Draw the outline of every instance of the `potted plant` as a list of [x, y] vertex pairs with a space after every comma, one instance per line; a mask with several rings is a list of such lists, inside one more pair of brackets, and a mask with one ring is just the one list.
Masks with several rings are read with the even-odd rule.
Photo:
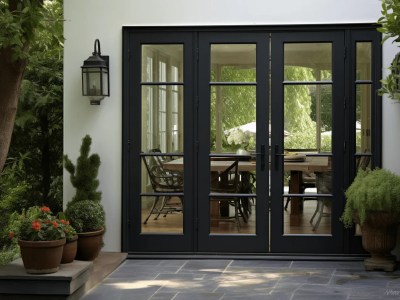
[[78, 246], [76, 258], [80, 260], [85, 260], [90, 261], [95, 259], [98, 255], [103, 244], [103, 237], [105, 225], [105, 213], [101, 204], [90, 200], [84, 200], [76, 202], [71, 202], [67, 209], [69, 220], [75, 227], [79, 237], [78, 240]]
[[63, 253], [61, 261], [61, 264], [64, 264], [73, 262], [76, 256], [77, 250], [77, 244], [78, 236], [76, 230], [70, 224], [70, 222], [66, 217], [65, 213], [60, 213], [59, 216], [60, 221], [63, 225], [66, 239], [66, 242], [64, 246]]
[[104, 210], [101, 204], [101, 192], [97, 191], [99, 184], [97, 177], [100, 164], [100, 158], [98, 154], [93, 154], [89, 155], [90, 151], [90, 146], [92, 141], [90, 136], [86, 135], [82, 140], [82, 144], [80, 150], [80, 155], [77, 159], [76, 165], [73, 164], [66, 154], [64, 157], [65, 168], [70, 174], [71, 183], [76, 188], [76, 194], [68, 204], [65, 213], [72, 226], [75, 228], [78, 234], [78, 246], [76, 259], [83, 260], [94, 260], [98, 255], [103, 244], [103, 236], [105, 229], [105, 215]]
[[66, 243], [65, 226], [61, 221], [54, 216], [48, 207], [33, 206], [20, 214], [14, 213], [11, 217], [9, 237], [13, 239], [18, 239], [18, 243], [23, 263], [27, 273], [40, 274], [53, 273], [58, 271], [62, 257], [64, 244]]
[[397, 229], [400, 219], [400, 177], [385, 169], [375, 169], [373, 170], [360, 170], [354, 180], [345, 193], [347, 199], [344, 212], [341, 219], [346, 227], [351, 227], [354, 222], [360, 224], [362, 235], [362, 242], [363, 248], [371, 254], [371, 258], [367, 258], [364, 262], [364, 265], [367, 270], [374, 270], [379, 269], [387, 271], [393, 271], [396, 267], [395, 257], [390, 254], [396, 244]]

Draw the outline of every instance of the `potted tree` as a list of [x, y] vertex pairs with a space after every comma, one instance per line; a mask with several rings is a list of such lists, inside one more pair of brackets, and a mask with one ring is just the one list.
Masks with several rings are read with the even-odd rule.
[[391, 253], [396, 244], [397, 229], [400, 219], [400, 177], [385, 169], [376, 169], [372, 170], [360, 170], [354, 180], [345, 193], [347, 200], [341, 219], [346, 227], [351, 227], [354, 222], [360, 224], [362, 235], [362, 242], [363, 248], [371, 254], [371, 257], [364, 260], [364, 265], [367, 270], [376, 270], [393, 271], [396, 267], [395, 257]]
[[82, 144], [80, 150], [80, 155], [77, 159], [76, 165], [73, 164], [66, 154], [64, 157], [64, 162], [66, 170], [70, 173], [71, 184], [76, 188], [76, 194], [68, 204], [65, 213], [68, 219], [79, 235], [76, 259], [81, 260], [94, 260], [98, 255], [103, 244], [103, 236], [105, 229], [105, 215], [104, 210], [101, 204], [101, 192], [97, 191], [99, 183], [97, 177], [100, 164], [100, 158], [98, 154], [90, 154], [91, 137], [87, 134], [82, 140]]

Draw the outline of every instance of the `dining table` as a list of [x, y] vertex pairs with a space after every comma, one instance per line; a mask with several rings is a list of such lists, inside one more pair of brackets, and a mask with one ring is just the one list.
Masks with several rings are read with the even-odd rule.
[[[327, 156], [319, 156], [305, 156], [301, 159], [295, 159], [295, 157], [284, 159], [283, 166], [285, 171], [290, 172], [290, 184], [289, 188], [290, 194], [301, 194], [302, 174], [303, 172], [310, 173], [326, 172], [330, 170], [330, 158]], [[301, 201], [301, 197], [291, 196], [290, 207], [290, 226], [299, 226], [301, 222], [302, 208]], [[210, 160], [210, 172], [222, 172], [228, 168], [233, 162], [228, 158], [225, 160]], [[180, 157], [171, 161], [165, 162], [163, 165], [166, 170], [177, 171], [183, 171], [184, 165], [184, 158]], [[239, 172], [256, 172], [256, 161], [252, 160], [248, 160], [246, 161], [239, 161], [238, 168]], [[218, 209], [211, 209], [211, 213], [218, 213]]]

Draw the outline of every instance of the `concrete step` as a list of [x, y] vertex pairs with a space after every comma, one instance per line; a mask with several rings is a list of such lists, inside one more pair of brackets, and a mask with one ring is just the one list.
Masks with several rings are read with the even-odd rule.
[[81, 261], [77, 261], [67, 264], [62, 264], [58, 272], [50, 274], [36, 275], [26, 273], [20, 258], [7, 265], [0, 267], [0, 299], [8, 300], [27, 299], [32, 300], [45, 299], [58, 300], [64, 299], [73, 300], [81, 298], [84, 294], [99, 283], [119, 266], [125, 259], [127, 255], [124, 253], [102, 252], [93, 262]]

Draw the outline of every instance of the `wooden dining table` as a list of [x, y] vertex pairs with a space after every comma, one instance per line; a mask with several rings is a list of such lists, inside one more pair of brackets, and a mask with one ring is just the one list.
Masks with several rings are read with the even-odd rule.
[[[300, 188], [302, 183], [302, 172], [311, 173], [326, 172], [330, 170], [329, 159], [327, 156], [306, 156], [304, 160], [284, 160], [284, 170], [290, 172], [290, 184], [289, 189], [291, 194], [301, 194]], [[300, 225], [302, 212], [301, 205], [301, 197], [291, 197], [290, 206], [290, 226], [296, 226]], [[228, 168], [233, 162], [228, 159], [226, 160], [210, 160], [210, 172], [222, 172]], [[184, 160], [182, 156], [181, 158], [166, 162], [163, 165], [165, 169], [173, 171], [183, 171], [184, 165]], [[251, 161], [239, 161], [238, 168], [239, 172], [256, 172], [256, 161], [249, 160]]]

